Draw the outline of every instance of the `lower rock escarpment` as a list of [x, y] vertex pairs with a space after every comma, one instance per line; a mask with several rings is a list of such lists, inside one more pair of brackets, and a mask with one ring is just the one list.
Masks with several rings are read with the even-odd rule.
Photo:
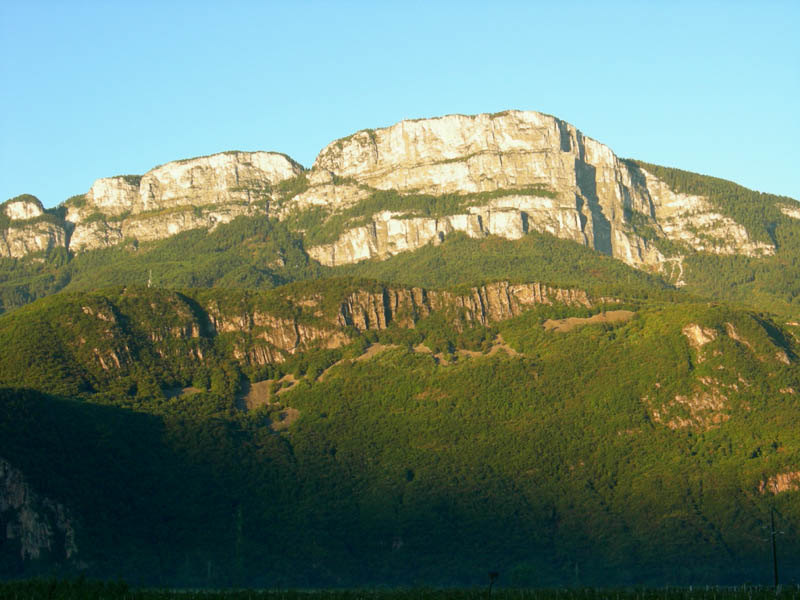
[[6, 527], [0, 533], [3, 537], [4, 543], [16, 548], [22, 561], [36, 560], [48, 556], [63, 559], [73, 559], [78, 552], [74, 519], [63, 505], [34, 491], [21, 471], [0, 457], [0, 515]]
[[336, 348], [352, 341], [345, 331], [349, 326], [359, 331], [382, 330], [394, 324], [403, 328], [413, 328], [418, 320], [437, 312], [444, 313], [455, 326], [486, 325], [516, 316], [536, 305], [564, 304], [570, 306], [592, 307], [596, 302], [616, 302], [612, 299], [593, 299], [584, 290], [552, 287], [538, 283], [516, 284], [499, 282], [473, 288], [466, 294], [456, 294], [448, 291], [386, 287], [378, 291], [360, 290], [350, 293], [339, 302], [335, 313], [326, 314], [322, 307], [322, 299], [317, 296], [294, 298], [290, 301], [301, 313], [296, 317], [283, 317], [258, 310], [246, 311], [233, 315], [226, 312], [215, 302], [207, 306], [209, 320], [218, 334], [246, 334], [248, 341], [237, 344], [236, 358], [254, 364], [267, 364], [283, 362], [287, 356], [313, 347]]
[[759, 483], [759, 493], [763, 495], [770, 493], [774, 495], [780, 494], [786, 492], [796, 491], [800, 490], [800, 471], [788, 471], [790, 472], [779, 473]]
[[[389, 327], [414, 328], [419, 320], [437, 313], [458, 330], [475, 325], [487, 325], [516, 316], [535, 306], [559, 304], [589, 308], [599, 303], [616, 303], [615, 299], [593, 297], [579, 289], [553, 287], [539, 283], [515, 284], [503, 281], [471, 288], [466, 293], [376, 285], [339, 292], [334, 296], [308, 292], [280, 294], [277, 304], [274, 292], [265, 306], [258, 296], [244, 304], [220, 299], [194, 300], [175, 292], [158, 291], [157, 298], [134, 288], [123, 290], [122, 305], [137, 306], [135, 317], [125, 316], [125, 309], [114, 306], [117, 301], [102, 297], [84, 300], [75, 312], [64, 314], [61, 322], [67, 345], [87, 361], [97, 373], [128, 370], [134, 363], [145, 339], [148, 352], [164, 357], [179, 352], [191, 360], [201, 361], [215, 346], [214, 338], [224, 337], [234, 359], [244, 364], [263, 365], [283, 363], [290, 356], [314, 348], [338, 348], [353, 341], [353, 332], [381, 331]], [[89, 335], [101, 341], [93, 350]]]

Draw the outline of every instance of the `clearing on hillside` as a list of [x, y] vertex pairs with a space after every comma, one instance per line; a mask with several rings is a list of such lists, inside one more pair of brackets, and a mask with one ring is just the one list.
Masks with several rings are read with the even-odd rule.
[[635, 314], [633, 311], [623, 310], [618, 310], [597, 314], [587, 318], [572, 317], [558, 320], [549, 319], [544, 322], [543, 326], [546, 331], [567, 332], [577, 327], [589, 324], [612, 323], [620, 323], [629, 321]]

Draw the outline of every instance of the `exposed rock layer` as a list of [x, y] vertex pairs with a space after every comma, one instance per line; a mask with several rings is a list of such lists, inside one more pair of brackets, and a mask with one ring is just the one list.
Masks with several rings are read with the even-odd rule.
[[[560, 303], [565, 305], [591, 307], [595, 301], [582, 290], [576, 289], [555, 288], [537, 283], [513, 285], [506, 282], [499, 282], [473, 288], [466, 294], [461, 295], [445, 291], [387, 287], [377, 291], [358, 290], [351, 293], [341, 300], [334, 313], [326, 313], [321, 306], [322, 298], [314, 296], [293, 299], [292, 304], [300, 310], [300, 316], [285, 317], [255, 309], [232, 315], [214, 301], [206, 307], [210, 322], [217, 333], [246, 334], [249, 340], [237, 349], [237, 358], [256, 364], [282, 363], [286, 356], [316, 346], [331, 348], [342, 346], [350, 341], [343, 329], [352, 327], [360, 331], [381, 330], [394, 323], [401, 327], [413, 328], [418, 320], [436, 312], [445, 313], [456, 326], [472, 324], [485, 325], [515, 316], [535, 305]], [[313, 323], [308, 321], [308, 315], [314, 315]]]
[[[556, 288], [538, 283], [518, 284], [498, 282], [472, 288], [463, 294], [446, 291], [388, 286], [350, 287], [338, 292], [273, 292], [253, 296], [250, 300], [222, 298], [195, 301], [175, 292], [159, 291], [155, 297], [149, 292], [140, 298], [142, 288], [128, 288], [122, 292], [124, 300], [120, 305], [136, 305], [135, 317], [119, 318], [125, 311], [107, 297], [85, 298], [75, 310], [66, 312], [61, 318], [67, 336], [70, 352], [91, 366], [91, 372], [126, 371], [136, 364], [138, 354], [146, 345], [148, 353], [163, 356], [176, 351], [176, 341], [181, 339], [181, 352], [192, 360], [202, 361], [208, 352], [217, 352], [214, 338], [223, 337], [234, 358], [244, 364], [264, 365], [284, 362], [289, 356], [314, 348], [336, 348], [352, 342], [354, 331], [379, 331], [391, 326], [414, 328], [419, 320], [437, 312], [458, 330], [476, 324], [486, 325], [513, 317], [536, 305], [564, 304], [570, 306], [591, 307], [598, 302], [613, 303], [615, 299], [593, 298], [581, 289]], [[104, 340], [102, 344], [91, 344], [89, 337]]]
[[[371, 258], [379, 259], [440, 241], [451, 232], [460, 231], [472, 237], [495, 235], [515, 240], [530, 231], [545, 232], [583, 244], [636, 266], [659, 269], [680, 279], [680, 256], [667, 258], [655, 239], [677, 241], [688, 251], [754, 255], [772, 254], [773, 245], [752, 240], [741, 225], [714, 210], [706, 198], [674, 193], [665, 183], [559, 119], [536, 112], [507, 111], [496, 115], [454, 116], [403, 122], [384, 129], [362, 131], [327, 145], [308, 172], [284, 155], [265, 152], [231, 152], [164, 164], [141, 176], [120, 176], [97, 180], [86, 195], [65, 202], [66, 220], [62, 227], [48, 223], [25, 224], [41, 213], [41, 208], [25, 202], [7, 202], [3, 210], [14, 226], [0, 232], [0, 256], [19, 256], [59, 246], [79, 251], [110, 246], [129, 238], [144, 241], [161, 239], [189, 229], [211, 229], [240, 215], [265, 214], [280, 220], [311, 208], [332, 215], [360, 203], [377, 190], [393, 190], [401, 194], [472, 195], [465, 209], [429, 218], [388, 207], [366, 214], [367, 224], [344, 225], [335, 240], [309, 248], [310, 255], [325, 265], [339, 265]], [[280, 190], [280, 183], [298, 177], [308, 182], [292, 193]]]
[[335, 265], [375, 257], [381, 258], [440, 239], [451, 230], [464, 231], [471, 236], [494, 234], [513, 239], [530, 230], [545, 231], [586, 245], [636, 266], [662, 266], [666, 260], [661, 250], [637, 233], [630, 216], [635, 213], [663, 238], [683, 242], [696, 250], [720, 253], [769, 254], [775, 250], [771, 245], [752, 241], [744, 229], [729, 218], [715, 212], [704, 198], [673, 193], [662, 181], [629, 162], [618, 159], [611, 150], [561, 120], [540, 113], [511, 111], [497, 115], [452, 115], [436, 119], [403, 122], [385, 129], [363, 131], [332, 143], [321, 152], [314, 165], [315, 170], [325, 169], [340, 178], [349, 178], [369, 187], [398, 190], [405, 193], [470, 194], [541, 186], [556, 193], [556, 199], [537, 198], [534, 192], [508, 203], [486, 203], [481, 218], [469, 220], [480, 212], [437, 220], [406, 219], [412, 222], [400, 225], [398, 216], [387, 212], [374, 216], [372, 224], [345, 232], [336, 242], [312, 249], [311, 255], [326, 264]]
[[5, 530], [0, 532], [5, 544], [10, 544], [19, 548], [19, 553], [22, 560], [39, 559], [48, 554], [70, 559], [77, 553], [76, 537], [73, 519], [67, 509], [62, 505], [36, 493], [26, 480], [22, 472], [14, 467], [7, 461], [0, 458], [0, 522], [5, 523]]
[[97, 180], [82, 200], [67, 203], [67, 220], [76, 224], [70, 247], [76, 251], [105, 247], [116, 244], [126, 238], [147, 241], [166, 238], [186, 230], [201, 228], [211, 229], [240, 215], [264, 214], [268, 209], [272, 186], [302, 173], [302, 167], [282, 154], [263, 152], [230, 152], [205, 157], [173, 162], [154, 168], [142, 177], [121, 176]]
[[68, 237], [66, 226], [60, 225], [45, 221], [40, 221], [33, 223], [27, 223], [5, 229], [0, 231], [0, 257], [15, 258], [20, 258], [33, 253], [44, 252], [56, 248], [66, 248]]

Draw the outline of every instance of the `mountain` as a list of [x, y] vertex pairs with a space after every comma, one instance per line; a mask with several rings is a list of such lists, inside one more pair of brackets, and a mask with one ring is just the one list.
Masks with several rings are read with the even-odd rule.
[[777, 511], [782, 577], [797, 577], [800, 476], [800, 212], [795, 200], [747, 190], [730, 182], [619, 157], [565, 122], [540, 113], [511, 111], [494, 115], [448, 116], [358, 132], [323, 148], [310, 170], [277, 152], [232, 152], [169, 163], [141, 175], [99, 179], [88, 193], [46, 210], [34, 196], [14, 197], [0, 207], [0, 457], [0, 577], [80, 573], [150, 585], [225, 586], [479, 585], [488, 571], [499, 571], [508, 585], [765, 583], [771, 576], [763, 528]]
[[[47, 212], [32, 195], [15, 198], [0, 206], [0, 256], [28, 260], [0, 260], [0, 298], [7, 309], [69, 285], [84, 265], [108, 262], [96, 250], [122, 248], [141, 265], [133, 281], [145, 282], [151, 269], [159, 276], [160, 265], [147, 263], [156, 243], [190, 231], [215, 231], [236, 219], [261, 219], [258, 229], [282, 232], [283, 247], [256, 254], [240, 277], [255, 287], [319, 275], [319, 268], [369, 264], [434, 245], [459, 233], [478, 240], [495, 236], [514, 241], [536, 232], [577, 243], [698, 293], [742, 301], [755, 291], [773, 310], [798, 298], [797, 277], [785, 277], [787, 268], [798, 276], [799, 205], [792, 199], [753, 192], [725, 181], [616, 157], [611, 150], [557, 118], [533, 112], [510, 111], [498, 114], [405, 121], [385, 129], [365, 130], [327, 145], [308, 171], [284, 155], [266, 152], [231, 152], [169, 163], [140, 176], [120, 176], [97, 180], [87, 194], [73, 197]], [[298, 249], [313, 272], [275, 273], [286, 266], [287, 245]], [[186, 285], [169, 277], [159, 277], [160, 285]], [[61, 269], [40, 265], [47, 257]], [[239, 255], [236, 267], [245, 268], [245, 259]], [[188, 285], [208, 285], [197, 278]], [[708, 281], [709, 273], [723, 281]]]

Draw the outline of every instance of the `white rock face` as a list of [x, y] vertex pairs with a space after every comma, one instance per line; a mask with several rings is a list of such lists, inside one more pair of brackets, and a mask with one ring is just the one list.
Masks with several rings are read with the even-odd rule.
[[[514, 240], [530, 230], [542, 231], [586, 245], [638, 267], [664, 268], [666, 259], [654, 245], [635, 233], [630, 216], [636, 212], [663, 238], [683, 242], [700, 251], [762, 255], [774, 252], [772, 245], [750, 240], [744, 228], [728, 218], [712, 211], [706, 199], [673, 193], [664, 183], [642, 169], [618, 159], [610, 149], [557, 118], [534, 112], [511, 111], [497, 115], [452, 115], [434, 119], [401, 122], [389, 128], [363, 131], [328, 145], [316, 159], [312, 172], [350, 179], [361, 186], [406, 193], [447, 194], [472, 194], [517, 188], [521, 194], [492, 200], [470, 210], [470, 214], [480, 216], [479, 225], [467, 235], [495, 234]], [[397, 238], [384, 237], [382, 224], [399, 217], [374, 215], [372, 225], [344, 233], [337, 242], [312, 249], [310, 254], [325, 264], [342, 264], [416, 248], [452, 230], [468, 231], [452, 224], [451, 217], [424, 224], [416, 218], [405, 226], [415, 233]], [[536, 197], [529, 187], [542, 186], [556, 193], [557, 199]]]
[[354, 205], [370, 196], [371, 192], [353, 185], [335, 185], [327, 182], [312, 187], [308, 190], [295, 196], [288, 205], [274, 208], [274, 215], [280, 219], [286, 218], [290, 213], [305, 210], [316, 207], [323, 208], [329, 211], [343, 210]]
[[703, 197], [675, 193], [662, 181], [646, 171], [642, 170], [646, 178], [646, 185], [653, 199], [654, 215], [663, 232], [669, 239], [683, 242], [697, 251], [721, 254], [744, 254], [750, 256], [762, 256], [774, 254], [775, 249], [773, 245], [751, 239], [744, 227], [729, 218], [714, 211], [708, 201]]
[[[337, 240], [310, 248], [308, 253], [325, 265], [341, 265], [371, 258], [384, 258], [443, 240], [449, 233], [459, 231], [473, 237], [493, 235], [516, 240], [531, 231], [544, 232], [591, 247], [634, 266], [660, 272], [679, 285], [683, 279], [682, 253], [665, 256], [657, 247], [658, 238], [678, 243], [686, 251], [763, 256], [775, 252], [771, 244], [751, 239], [742, 225], [715, 211], [707, 198], [674, 193], [664, 182], [633, 163], [618, 159], [608, 147], [586, 136], [563, 120], [536, 112], [510, 111], [493, 115], [451, 115], [439, 118], [402, 122], [388, 128], [362, 131], [327, 145], [308, 172], [285, 155], [266, 152], [231, 152], [167, 163], [141, 176], [122, 176], [98, 179], [85, 196], [65, 202], [67, 223], [61, 229], [44, 223], [0, 231], [0, 256], [17, 256], [68, 243], [73, 252], [108, 247], [128, 238], [144, 241], [161, 239], [193, 228], [211, 229], [240, 215], [268, 215], [281, 221], [308, 210], [320, 218], [330, 218], [370, 200], [373, 212], [354, 210], [357, 220], [345, 226]], [[421, 215], [401, 206], [391, 206], [385, 198], [369, 198], [381, 190], [397, 192], [399, 204], [406, 195], [455, 195], [463, 199], [460, 207], [440, 211], [437, 218]], [[1, 206], [12, 222], [42, 215], [42, 205], [22, 199]], [[289, 187], [300, 193], [277, 191], [280, 183], [304, 174]], [[780, 208], [787, 216], [800, 218], [800, 209], [789, 205]]]
[[69, 248], [76, 251], [106, 247], [118, 243], [125, 237], [145, 241], [165, 238], [185, 230], [200, 228], [212, 229], [220, 223], [225, 223], [240, 215], [265, 214], [269, 209], [272, 186], [302, 173], [302, 167], [284, 155], [270, 152], [230, 152], [187, 160], [171, 162], [153, 169], [143, 176], [120, 176], [96, 180], [82, 202], [67, 203], [67, 220], [76, 224]]
[[144, 213], [116, 221], [94, 221], [77, 224], [70, 240], [70, 248], [76, 252], [91, 249], [116, 245], [126, 239], [133, 239], [144, 242], [167, 238], [182, 232], [197, 229], [213, 230], [220, 224], [228, 223], [238, 216], [253, 216], [261, 212], [254, 206], [245, 204], [231, 204], [211, 209], [205, 208], [198, 210], [191, 207], [163, 214]]
[[[337, 266], [375, 257], [383, 259], [401, 252], [417, 249], [429, 243], [437, 244], [444, 240], [445, 236], [453, 232], [462, 232], [473, 238], [495, 235], [509, 239], [519, 239], [532, 228], [585, 244], [586, 238], [580, 227], [580, 221], [574, 210], [563, 210], [553, 207], [551, 199], [510, 196], [494, 200], [483, 206], [469, 207], [468, 213], [445, 216], [438, 218], [412, 217], [388, 211], [373, 215], [371, 224], [349, 229], [335, 242], [310, 248], [308, 252], [311, 257], [328, 266]], [[530, 214], [538, 215], [539, 219], [531, 219]], [[529, 212], [520, 211], [520, 206], [526, 208]], [[551, 211], [542, 207], [552, 206]]]
[[188, 160], [168, 163], [152, 170], [142, 177], [139, 190], [142, 211], [154, 210], [181, 205], [195, 206], [233, 202], [258, 202], [264, 199], [260, 192], [279, 182], [301, 174], [302, 168], [282, 154], [264, 152], [242, 153], [237, 152], [220, 154]]
[[22, 199], [14, 199], [4, 204], [3, 209], [7, 217], [12, 220], [25, 220], [41, 216], [44, 212], [41, 202], [33, 196], [29, 196]]
[[5, 527], [0, 533], [3, 542], [18, 547], [20, 556], [23, 561], [39, 559], [44, 553], [55, 552], [69, 559], [73, 558], [78, 550], [74, 522], [68, 510], [62, 505], [38, 494], [31, 488], [22, 472], [14, 467], [7, 461], [0, 457], [0, 514], [4, 515]]
[[780, 207], [781, 212], [785, 215], [795, 219], [800, 219], [800, 206], [793, 206], [785, 205]]
[[11, 258], [20, 258], [30, 254], [60, 247], [66, 247], [67, 234], [64, 227], [48, 222], [39, 222], [31, 224], [26, 224], [19, 227], [12, 226], [4, 230], [0, 230], [0, 257]]
[[120, 176], [115, 177], [103, 178], [95, 181], [86, 196], [87, 205], [83, 211], [69, 207], [67, 215], [67, 219], [74, 222], [79, 222], [82, 216], [96, 212], [100, 212], [111, 217], [132, 212], [139, 204], [139, 186], [135, 179], [130, 179]]
[[314, 164], [314, 170], [323, 169], [343, 177], [351, 177], [372, 187], [438, 194], [454, 192], [479, 192], [542, 183], [560, 187], [569, 182], [568, 172], [574, 171], [572, 147], [577, 144], [577, 130], [562, 121], [539, 113], [514, 111], [497, 116], [489, 115], [466, 116], [454, 115], [417, 121], [404, 121], [386, 129], [359, 132], [348, 138], [330, 143], [320, 154]]
[[66, 246], [67, 232], [65, 227], [56, 223], [43, 220], [32, 222], [28, 221], [42, 216], [45, 212], [41, 203], [35, 196], [25, 195], [8, 201], [0, 205], [0, 210], [10, 220], [10, 224], [5, 228], [0, 230], [0, 258], [20, 258], [29, 254]]

